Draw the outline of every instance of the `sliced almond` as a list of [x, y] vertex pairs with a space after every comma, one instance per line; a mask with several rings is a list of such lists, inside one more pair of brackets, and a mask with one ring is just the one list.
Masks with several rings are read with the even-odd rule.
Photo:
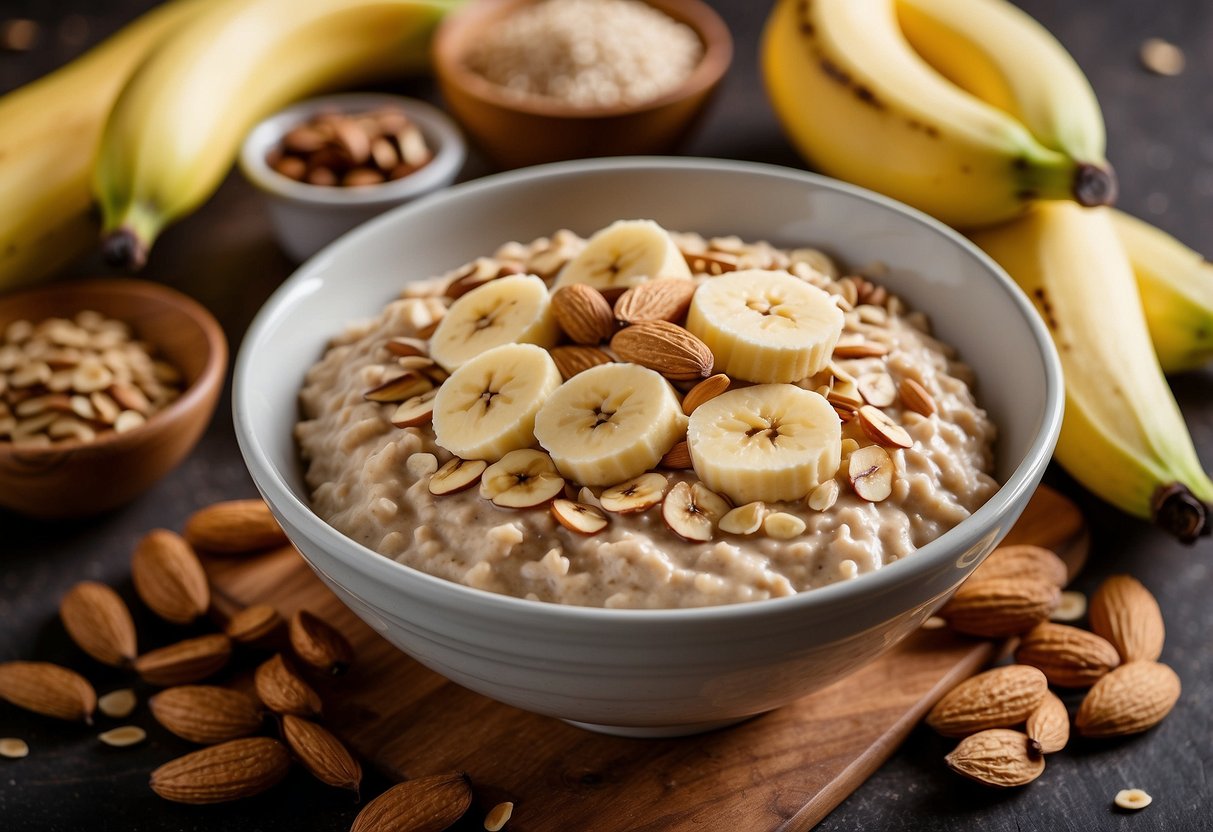
[[697, 286], [695, 281], [682, 278], [662, 278], [641, 283], [626, 290], [614, 304], [614, 317], [623, 322], [630, 324], [659, 320], [677, 323], [685, 318]]
[[965, 582], [939, 612], [957, 632], [984, 637], [1001, 638], [1024, 633], [1046, 620], [1058, 603], [1060, 592], [1054, 584], [1040, 580], [1022, 578], [970, 580]]
[[899, 425], [880, 409], [870, 405], [865, 405], [857, 409], [857, 413], [861, 427], [868, 436], [878, 444], [887, 447], [910, 448], [913, 443], [912, 437], [903, 427]]
[[714, 358], [710, 349], [697, 337], [683, 328], [664, 320], [640, 322], [619, 331], [611, 340], [611, 349], [621, 359], [650, 368], [673, 380], [694, 380], [709, 377], [712, 373]]
[[113, 747], [128, 747], [143, 742], [146, 738], [146, 731], [139, 726], [127, 725], [108, 730], [98, 735], [98, 739], [104, 744]]
[[1121, 809], [1129, 811], [1136, 811], [1144, 808], [1152, 803], [1152, 797], [1147, 793], [1140, 789], [1124, 789], [1117, 792], [1114, 798], [1114, 805]]
[[485, 469], [480, 482], [480, 494], [498, 506], [523, 509], [542, 505], [563, 493], [565, 482], [558, 472], [555, 465], [547, 454], [533, 450], [516, 450], [508, 453], [500, 460]]
[[399, 357], [428, 356], [428, 344], [420, 339], [408, 337], [392, 337], [385, 344], [386, 349], [392, 354]]
[[429, 493], [439, 496], [451, 494], [467, 489], [477, 484], [489, 464], [483, 460], [465, 460], [457, 458], [452, 458], [438, 468], [430, 478], [428, 485]]
[[215, 744], [250, 735], [259, 730], [262, 724], [262, 717], [254, 700], [243, 692], [215, 686], [177, 686], [162, 691], [149, 699], [149, 707], [155, 719], [170, 732], [188, 741], [203, 744]]
[[223, 802], [257, 795], [285, 778], [290, 766], [290, 757], [285, 747], [273, 738], [257, 737], [235, 740], [200, 750], [168, 762], [152, 772], [150, 782], [152, 790], [161, 797], [172, 801], [190, 804], [206, 804]]
[[989, 729], [965, 738], [945, 759], [949, 768], [961, 775], [986, 785], [1005, 788], [1025, 785], [1040, 776], [1044, 769], [1044, 756], [1030, 754], [1030, 739], [1022, 732], [1005, 729]]
[[889, 346], [878, 342], [864, 340], [851, 343], [840, 342], [834, 347], [833, 357], [839, 359], [855, 359], [879, 357], [889, 354]]
[[486, 832], [499, 832], [503, 829], [512, 816], [514, 805], [512, 802], [503, 802], [495, 805], [485, 817], [483, 825]]
[[674, 485], [666, 495], [662, 504], [662, 517], [666, 524], [674, 533], [687, 540], [695, 542], [705, 542], [711, 540], [721, 518], [732, 508], [728, 501], [699, 482], [692, 485], [684, 481]]
[[690, 454], [688, 441], [681, 440], [672, 446], [660, 460], [659, 465], [664, 468], [675, 470], [685, 470], [693, 467], [692, 459]]
[[1150, 661], [1137, 660], [1128, 662], [1112, 671], [1098, 681], [1083, 700], [1076, 718], [1076, 727], [1083, 736], [1101, 738], [1124, 736], [1145, 731], [1157, 724], [1172, 710], [1181, 692], [1180, 679], [1168, 665]]
[[550, 353], [562, 377], [566, 381], [579, 373], [598, 365], [611, 363], [615, 360], [606, 352], [596, 347], [582, 346], [562, 346], [552, 349]]
[[1058, 752], [1064, 748], [1068, 742], [1070, 733], [1070, 719], [1064, 703], [1053, 692], [1047, 692], [1041, 704], [1027, 717], [1025, 730], [1032, 744], [1031, 750], [1045, 754]]
[[1165, 625], [1156, 599], [1139, 581], [1128, 575], [1116, 575], [1107, 579], [1090, 599], [1088, 614], [1091, 629], [1114, 646], [1124, 661], [1155, 661], [1161, 654], [1165, 638]]
[[1057, 609], [1050, 615], [1050, 620], [1058, 622], [1072, 622], [1080, 620], [1085, 616], [1087, 609], [1087, 598], [1083, 593], [1075, 591], [1063, 591]]
[[286, 662], [281, 654], [277, 654], [257, 668], [254, 675], [254, 682], [257, 695], [268, 708], [276, 713], [303, 716], [315, 716], [321, 712], [321, 701], [318, 695]]
[[162, 687], [181, 685], [197, 681], [212, 675], [226, 666], [231, 654], [232, 642], [226, 635], [212, 634], [189, 639], [141, 655], [134, 661], [134, 668], [145, 682]]
[[137, 697], [132, 689], [126, 688], [112, 691], [98, 698], [97, 707], [100, 712], [109, 718], [124, 718], [132, 713], [137, 705]]
[[551, 310], [561, 330], [575, 343], [586, 345], [594, 345], [609, 339], [616, 330], [615, 315], [604, 297], [596, 288], [583, 284], [571, 284], [558, 289], [551, 295]]
[[835, 504], [841, 490], [836, 479], [830, 479], [817, 486], [810, 494], [808, 498], [808, 504], [811, 509], [818, 511], [826, 511]]
[[71, 670], [46, 662], [9, 661], [0, 664], [0, 698], [16, 706], [42, 715], [65, 720], [91, 722], [96, 703], [95, 690], [83, 677]]
[[1040, 706], [1048, 690], [1047, 679], [1038, 669], [1024, 665], [1012, 665], [993, 669], [967, 679], [945, 694], [926, 716], [926, 724], [944, 736], [964, 736], [989, 728], [1010, 727], [1023, 722]]
[[772, 512], [765, 517], [763, 523], [763, 532], [774, 539], [786, 540], [795, 538], [804, 533], [807, 525], [803, 519], [795, 515], [785, 512]]
[[311, 721], [287, 713], [282, 720], [283, 738], [302, 764], [318, 781], [334, 787], [359, 792], [362, 776], [361, 766], [345, 746], [326, 729]]
[[432, 381], [422, 373], [415, 371], [406, 371], [401, 374], [367, 391], [364, 395], [365, 400], [383, 403], [398, 403], [422, 394], [434, 387]]
[[848, 476], [857, 495], [869, 502], [880, 502], [891, 495], [894, 470], [893, 462], [884, 448], [878, 445], [874, 445], [856, 449], [848, 458]]
[[187, 520], [184, 531], [184, 538], [197, 549], [216, 554], [242, 554], [285, 545], [289, 542], [279, 524], [263, 501], [259, 499], [248, 499], [215, 503], [196, 512]]
[[730, 379], [726, 374], [718, 373], [700, 382], [690, 389], [683, 398], [682, 405], [684, 414], [691, 415], [696, 408], [727, 391], [731, 383]]
[[99, 662], [116, 667], [128, 666], [134, 659], [137, 653], [136, 635], [133, 622], [125, 603], [113, 589], [99, 582], [86, 581], [75, 584], [60, 603], [60, 617], [68, 634], [79, 647]]
[[289, 636], [292, 649], [300, 660], [322, 672], [332, 675], [339, 675], [345, 672], [353, 661], [354, 655], [352, 646], [340, 631], [307, 610], [298, 610], [290, 619]]
[[630, 514], [644, 511], [660, 503], [664, 497], [668, 484], [667, 478], [662, 474], [650, 472], [605, 489], [599, 496], [599, 501], [604, 509], [618, 514]]
[[283, 628], [286, 622], [275, 608], [266, 604], [258, 604], [246, 608], [232, 615], [225, 625], [224, 631], [233, 641], [244, 644], [254, 644], [266, 641]]
[[898, 387], [899, 396], [904, 407], [926, 417], [934, 415], [937, 411], [937, 406], [932, 396], [920, 383], [910, 378], [903, 378]]
[[132, 560], [131, 573], [136, 592], [147, 606], [160, 617], [174, 624], [188, 624], [206, 612], [210, 602], [209, 586], [205, 572], [192, 547], [176, 533], [163, 529], [156, 529], [145, 535], [138, 544]]
[[402, 428], [417, 427], [428, 424], [432, 421], [434, 408], [434, 400], [438, 392], [438, 388], [432, 388], [420, 394], [405, 400], [399, 404], [390, 419], [395, 427]]
[[141, 426], [146, 422], [146, 418], [139, 412], [132, 410], [122, 410], [114, 421], [113, 430], [119, 434], [128, 432]]
[[898, 395], [897, 388], [892, 379], [886, 372], [875, 372], [860, 376], [857, 382], [858, 391], [867, 404], [875, 408], [881, 408], [891, 406], [897, 399]]
[[763, 521], [766, 514], [766, 504], [761, 501], [755, 501], [732, 509], [722, 516], [718, 524], [720, 530], [730, 534], [749, 535], [756, 533], [763, 527]]
[[391, 787], [366, 805], [354, 821], [350, 832], [389, 832], [394, 829], [403, 832], [440, 832], [452, 826], [467, 811], [472, 801], [472, 792], [466, 775], [453, 773], [412, 779]]
[[703, 273], [717, 276], [728, 272], [735, 271], [739, 268], [740, 260], [736, 254], [717, 251], [695, 253], [683, 253], [688, 265], [693, 273]]
[[8, 759], [19, 759], [28, 756], [30, 750], [28, 745], [23, 739], [8, 737], [0, 738], [0, 757]]
[[604, 514], [598, 509], [589, 505], [565, 499], [557, 499], [552, 501], [550, 510], [554, 518], [564, 527], [581, 535], [591, 536], [604, 530], [609, 522]]

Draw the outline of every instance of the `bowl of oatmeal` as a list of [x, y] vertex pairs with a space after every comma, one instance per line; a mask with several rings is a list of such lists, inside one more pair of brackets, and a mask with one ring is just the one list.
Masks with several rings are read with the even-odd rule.
[[1057, 435], [1062, 401], [1057, 356], [1029, 304], [998, 268], [956, 233], [893, 201], [821, 177], [771, 166], [710, 160], [630, 159], [562, 163], [480, 180], [386, 215], [334, 244], [287, 281], [261, 312], [241, 350], [235, 381], [236, 427], [245, 459], [261, 492], [318, 575], [365, 621], [410, 655], [450, 679], [503, 702], [600, 730], [647, 736], [692, 733], [776, 708], [859, 667], [920, 625], [1008, 531], [1040, 479]]

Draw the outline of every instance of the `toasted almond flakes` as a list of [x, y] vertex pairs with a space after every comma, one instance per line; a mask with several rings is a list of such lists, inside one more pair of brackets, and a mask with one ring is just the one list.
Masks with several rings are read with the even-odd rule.
[[125, 688], [112, 691], [100, 697], [97, 702], [97, 708], [104, 715], [111, 718], [123, 718], [129, 715], [137, 705], [137, 697], [132, 689]]

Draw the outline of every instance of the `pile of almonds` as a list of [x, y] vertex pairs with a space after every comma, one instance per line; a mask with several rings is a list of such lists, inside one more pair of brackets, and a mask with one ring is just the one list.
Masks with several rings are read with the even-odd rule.
[[[324, 704], [305, 674], [339, 675], [354, 661], [352, 646], [342, 633], [306, 610], [297, 611], [287, 622], [271, 605], [254, 605], [224, 616], [212, 605], [209, 582], [196, 551], [223, 556], [245, 556], [289, 545], [280, 527], [260, 499], [217, 503], [191, 515], [181, 536], [164, 528], [151, 531], [141, 539], [132, 557], [131, 574], [136, 594], [147, 608], [170, 625], [191, 625], [208, 615], [221, 621], [222, 632], [193, 637], [141, 654], [131, 613], [122, 598], [108, 585], [86, 580], [73, 586], [60, 602], [60, 618], [69, 637], [95, 661], [133, 672], [143, 683], [162, 689], [147, 701], [152, 717], [171, 734], [205, 747], [160, 765], [150, 775], [151, 790], [167, 800], [190, 804], [218, 803], [256, 795], [282, 781], [295, 761], [328, 787], [360, 791], [362, 767], [344, 744], [318, 722]], [[45, 661], [0, 662], [0, 700], [45, 716], [91, 724], [96, 710], [113, 719], [123, 720], [136, 710], [139, 699], [132, 688], [117, 689], [98, 698], [91, 684], [77, 672]], [[359, 832], [442, 830], [456, 822], [471, 805], [471, 787], [464, 774], [415, 778], [393, 787], [366, 805], [352, 826]], [[228, 666], [234, 653], [272, 651], [255, 669], [252, 693], [203, 682]], [[102, 743], [116, 747], [135, 745], [147, 738], [144, 728], [129, 723], [98, 734]], [[16, 738], [0, 739], [0, 756], [26, 757], [29, 745]], [[485, 828], [502, 829], [513, 807], [509, 803], [493, 808]], [[277, 737], [265, 736], [267, 710]]]
[[[1156, 725], [1172, 710], [1180, 695], [1180, 679], [1170, 667], [1157, 661], [1162, 652], [1165, 629], [1159, 606], [1149, 591], [1133, 577], [1121, 574], [1107, 579], [1093, 596], [1087, 610], [1090, 630], [1048, 620], [1059, 611], [1067, 567], [1055, 554], [1038, 546], [1021, 545], [998, 548], [971, 576], [939, 613], [951, 628], [963, 633], [991, 637], [1018, 636], [1014, 664], [998, 667], [968, 679], [949, 691], [928, 714], [926, 723], [942, 735], [962, 739], [945, 761], [954, 772], [989, 786], [1009, 787], [1026, 785], [1044, 772], [1045, 755], [1062, 750], [1070, 740], [1071, 720], [1065, 703], [1050, 688], [1087, 689], [1073, 723], [1079, 734], [1091, 738], [1113, 738], [1142, 732]], [[1063, 617], [1076, 621], [1084, 612], [1080, 602], [1063, 611]], [[1138, 798], [1124, 798], [1137, 809]]]
[[400, 107], [386, 106], [369, 112], [354, 114], [323, 112], [289, 131], [266, 160], [274, 170], [290, 178], [313, 185], [354, 187], [378, 184], [403, 178], [426, 165], [433, 155], [421, 131]]

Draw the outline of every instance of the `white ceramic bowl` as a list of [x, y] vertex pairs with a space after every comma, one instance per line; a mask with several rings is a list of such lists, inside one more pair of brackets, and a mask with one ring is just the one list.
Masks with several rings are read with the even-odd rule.
[[[386, 94], [352, 93], [310, 99], [290, 107], [260, 122], [243, 142], [239, 162], [244, 176], [265, 194], [273, 227], [283, 250], [292, 258], [301, 262], [349, 230], [390, 209], [454, 183], [466, 157], [466, 143], [453, 121], [435, 107], [415, 99]], [[287, 132], [323, 111], [358, 113], [389, 105], [401, 108], [420, 129], [435, 157], [427, 164], [407, 177], [377, 185], [356, 188], [322, 187], [296, 181], [270, 168], [266, 157]]]
[[[1046, 468], [1059, 428], [1062, 406], [1062, 375], [1050, 339], [1027, 300], [992, 262], [955, 232], [899, 203], [829, 179], [782, 168], [716, 160], [639, 158], [558, 163], [478, 180], [391, 213], [347, 236], [307, 263], [267, 302], [245, 339], [235, 372], [235, 421], [244, 458], [261, 493], [317, 574], [369, 625], [420, 662], [458, 683], [506, 703], [604, 731], [643, 736], [685, 734], [735, 721], [783, 705], [856, 669], [915, 629], [993, 548], [1017, 518]], [[819, 245], [855, 265], [881, 260], [891, 267], [884, 284], [930, 314], [941, 337], [956, 346], [979, 375], [978, 396], [1000, 427], [996, 473], [1004, 487], [970, 518], [915, 553], [872, 574], [791, 597], [712, 608], [646, 611], [570, 607], [501, 596], [434, 578], [376, 554], [334, 530], [311, 512], [292, 435], [298, 391], [306, 369], [321, 355], [327, 339], [353, 320], [372, 316], [409, 281], [437, 274], [511, 240], [529, 240], [564, 226], [586, 235], [618, 218], [650, 217], [672, 229], [767, 239], [782, 245]]]

